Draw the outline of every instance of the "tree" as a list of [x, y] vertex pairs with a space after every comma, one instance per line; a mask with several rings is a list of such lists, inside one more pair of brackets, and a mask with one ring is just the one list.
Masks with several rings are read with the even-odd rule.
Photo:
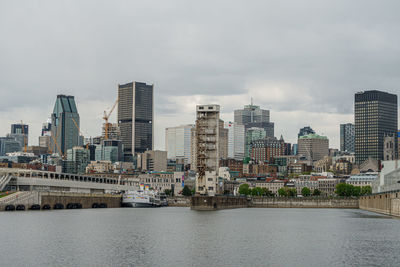
[[344, 183], [340, 183], [336, 185], [336, 194], [339, 196], [344, 196], [348, 197], [351, 196], [352, 192], [352, 190], [349, 186], [348, 184]]
[[190, 190], [188, 186], [185, 185], [182, 191], [182, 195], [186, 196], [190, 196], [192, 195], [192, 191]]
[[278, 191], [278, 195], [282, 197], [286, 197], [287, 195], [287, 190], [286, 192], [285, 188], [280, 188]]
[[251, 195], [256, 196], [262, 196], [263, 194], [263, 189], [259, 187], [256, 187], [251, 190]]
[[287, 190], [287, 195], [290, 197], [296, 197], [297, 195], [297, 190], [294, 188], [289, 188], [285, 189]]
[[251, 194], [251, 189], [249, 189], [249, 185], [247, 184], [242, 184], [241, 186], [240, 184], [239, 190], [239, 194], [243, 195], [247, 195], [246, 196]]
[[269, 196], [267, 197], [273, 196], [275, 195], [269, 190], [269, 189], [264, 187], [263, 189], [262, 187], [262, 195], [265, 196]]
[[303, 187], [301, 191], [302, 196], [306, 197], [311, 195], [311, 190], [309, 188], [305, 187]]
[[171, 196], [172, 192], [172, 190], [170, 189], [165, 189], [164, 192], [167, 196]]
[[314, 189], [313, 194], [313, 196], [320, 196], [321, 195], [321, 191], [318, 189]]
[[372, 194], [372, 190], [371, 186], [367, 185], [369, 186], [365, 186], [361, 187], [361, 195], [368, 195]]

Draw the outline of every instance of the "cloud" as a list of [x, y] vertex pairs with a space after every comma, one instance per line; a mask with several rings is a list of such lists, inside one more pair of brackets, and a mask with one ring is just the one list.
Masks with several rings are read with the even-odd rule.
[[354, 93], [361, 90], [376, 89], [398, 93], [400, 52], [398, 30], [400, 22], [398, 1], [386, 1], [384, 5], [375, 1], [340, 1], [328, 2], [315, 0], [307, 1], [203, 1], [195, 3], [180, 0], [151, 2], [125, 1], [74, 1], [12, 1], [0, 3], [0, 115], [0, 136], [9, 132], [10, 124], [21, 119], [30, 124], [32, 142], [36, 144], [42, 122], [46, 121], [51, 112], [58, 93], [75, 95], [80, 113], [82, 133], [92, 136], [100, 134], [102, 112], [113, 104], [117, 94], [117, 84], [135, 80], [155, 84], [155, 139], [157, 148], [164, 149], [164, 127], [194, 122], [195, 104], [218, 103], [222, 106], [222, 117], [227, 120], [233, 120], [233, 110], [249, 103], [252, 96], [257, 105], [271, 110], [271, 119], [275, 122], [277, 134], [281, 133], [290, 140], [295, 139], [299, 127], [310, 124], [316, 130], [329, 136], [332, 146], [338, 147], [339, 123], [352, 121]]

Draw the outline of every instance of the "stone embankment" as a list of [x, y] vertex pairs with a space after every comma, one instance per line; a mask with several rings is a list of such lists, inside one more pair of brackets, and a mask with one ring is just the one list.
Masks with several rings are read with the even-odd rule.
[[122, 195], [104, 194], [96, 194], [61, 192], [47, 192], [25, 191], [13, 193], [6, 197], [0, 198], [0, 210], [23, 210], [36, 209], [34, 210], [43, 209], [55, 209], [78, 208], [114, 208], [121, 207]]
[[370, 196], [366, 196], [360, 197], [360, 209], [388, 215], [400, 217], [400, 192], [396, 192], [392, 193], [387, 193], [375, 194]]
[[269, 208], [340, 208], [359, 209], [359, 203], [358, 199], [354, 198], [325, 198], [321, 197], [315, 198], [272, 198], [254, 197], [251, 202], [250, 207]]
[[167, 198], [168, 204], [168, 206], [175, 207], [190, 207], [191, 205], [191, 197], [179, 196], [175, 196], [173, 197], [169, 197]]
[[359, 204], [358, 199], [352, 198], [326, 198], [322, 197], [314, 198], [279, 198], [257, 197], [250, 198], [242, 197], [218, 196], [213, 197], [207, 196], [193, 196], [191, 204], [191, 209], [196, 210], [214, 210], [238, 208], [336, 208], [359, 209]]

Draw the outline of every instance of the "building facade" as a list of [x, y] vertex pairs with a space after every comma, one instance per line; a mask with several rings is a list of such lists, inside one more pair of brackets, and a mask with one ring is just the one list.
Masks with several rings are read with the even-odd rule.
[[270, 121], [270, 111], [262, 109], [258, 106], [252, 104], [246, 105], [243, 109], [235, 110], [234, 113], [234, 122], [240, 124], [244, 125], [246, 130], [249, 128], [253, 127], [264, 128], [267, 137], [274, 137], [274, 123]]
[[274, 163], [274, 158], [279, 157], [285, 155], [285, 144], [283, 140], [278, 140], [277, 138], [273, 138], [267, 137], [268, 138], [257, 140], [252, 142], [251, 147], [251, 160], [258, 164], [270, 163]]
[[245, 143], [245, 157], [250, 157], [251, 151], [251, 143], [254, 141], [266, 138], [266, 133], [265, 129], [256, 127], [250, 127], [252, 128], [248, 128], [246, 132]]
[[298, 141], [298, 154], [303, 156], [307, 158], [308, 161], [317, 161], [321, 159], [325, 156], [329, 156], [329, 141], [327, 137], [326, 136], [322, 136], [315, 134], [307, 134], [309, 135], [304, 135], [299, 138]]
[[232, 122], [225, 122], [225, 129], [228, 129], [228, 158], [231, 158], [237, 160], [243, 160], [244, 156], [245, 142], [245, 129], [244, 125]]
[[179, 159], [183, 159], [185, 164], [190, 164], [191, 160], [192, 144], [192, 130], [194, 127], [193, 123], [188, 125], [184, 125], [173, 127], [166, 128], [165, 142], [166, 146], [167, 155], [168, 159], [176, 160]]
[[340, 149], [341, 151], [354, 152], [355, 148], [354, 149], [355, 141], [355, 125], [350, 123], [346, 123], [348, 124], [340, 124]]
[[220, 147], [219, 141], [220, 137], [220, 105], [197, 105], [196, 110], [196, 117], [197, 117], [195, 130], [196, 162], [197, 171], [196, 182], [196, 193], [204, 195], [215, 195], [217, 191], [217, 174], [219, 167], [219, 163], [220, 155], [219, 151]]
[[151, 150], [138, 154], [137, 162], [137, 166], [139, 170], [146, 171], [167, 171], [167, 152], [165, 151], [154, 150]]
[[[398, 118], [397, 95], [375, 90], [360, 92], [355, 94], [355, 150], [356, 164], [360, 164], [369, 158], [380, 160], [384, 160], [384, 137], [387, 135], [391, 135], [396, 136], [398, 128]], [[398, 146], [397, 139], [395, 139], [395, 144], [396, 156], [397, 158], [397, 150]]]
[[134, 153], [142, 153], [148, 150], [153, 150], [154, 136], [154, 128], [153, 121], [154, 117], [153, 98], [153, 85], [139, 82], [132, 82], [118, 86], [118, 123], [121, 133], [121, 137], [124, 147], [124, 155], [125, 161], [132, 161]]

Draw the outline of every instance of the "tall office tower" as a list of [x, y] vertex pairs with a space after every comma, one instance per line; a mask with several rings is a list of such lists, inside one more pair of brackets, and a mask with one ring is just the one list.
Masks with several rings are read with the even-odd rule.
[[173, 127], [166, 128], [165, 142], [166, 146], [167, 155], [168, 159], [174, 159], [172, 160], [183, 159], [185, 164], [190, 164], [191, 160], [192, 142], [192, 130], [194, 127], [193, 123], [192, 124], [184, 125]]
[[21, 144], [21, 148], [23, 148], [26, 146], [28, 146], [29, 126], [25, 124], [19, 124], [12, 124], [11, 127], [11, 132], [8, 136], [13, 138]]
[[310, 126], [306, 126], [306, 127], [301, 128], [298, 134], [298, 138], [301, 138], [299, 137], [307, 135], [311, 134], [315, 134], [315, 132]]
[[[360, 164], [369, 158], [380, 160], [384, 160], [384, 137], [387, 135], [395, 136], [398, 128], [398, 118], [397, 95], [375, 90], [356, 93], [355, 96], [355, 156], [356, 164]], [[396, 158], [398, 145], [397, 139], [395, 139], [395, 144]]]
[[254, 127], [262, 128], [266, 131], [267, 137], [274, 137], [274, 123], [270, 121], [270, 110], [264, 110], [259, 108], [261, 107], [252, 104], [246, 105], [243, 109], [235, 110], [234, 113], [234, 122], [240, 124], [244, 125], [246, 130], [249, 128]]
[[154, 111], [153, 106], [153, 85], [149, 85], [145, 83], [137, 82], [132, 82], [118, 86], [118, 122], [120, 129], [121, 137], [124, 147], [124, 161], [132, 161], [135, 153], [142, 153], [148, 150], [153, 150], [154, 131], [153, 118]]
[[227, 130], [224, 126], [224, 122], [221, 118], [219, 121], [219, 159], [227, 159], [228, 157], [228, 128]]
[[340, 150], [343, 151], [354, 152], [355, 134], [355, 128], [354, 124], [348, 123], [346, 124], [340, 124]]
[[225, 122], [225, 128], [228, 129], [228, 158], [232, 158], [236, 160], [243, 160], [244, 156], [245, 142], [245, 129], [244, 125], [238, 123], [230, 122]]
[[16, 152], [21, 151], [21, 145], [19, 141], [12, 137], [0, 137], [0, 156], [4, 156], [8, 153]]
[[247, 129], [246, 133], [245, 146], [245, 157], [250, 157], [251, 151], [251, 146], [252, 142], [258, 140], [266, 138], [266, 132], [263, 128], [253, 127], [248, 129]]
[[79, 145], [79, 132], [80, 118], [77, 109], [74, 97], [75, 96], [57, 95], [57, 97], [53, 112], [51, 115], [51, 132], [52, 138], [50, 139], [51, 143], [50, 148], [53, 153], [57, 153], [60, 155], [66, 155], [67, 150]]
[[204, 195], [215, 195], [217, 191], [217, 172], [219, 168], [219, 141], [220, 133], [219, 135], [220, 125], [220, 105], [197, 105], [196, 110], [197, 116], [195, 132], [196, 160], [197, 169], [196, 184], [196, 193]]
[[310, 161], [317, 161], [321, 159], [325, 156], [329, 156], [329, 141], [327, 137], [326, 136], [322, 136], [315, 134], [307, 134], [309, 135], [304, 135], [299, 138], [298, 141], [298, 154], [304, 156]]

